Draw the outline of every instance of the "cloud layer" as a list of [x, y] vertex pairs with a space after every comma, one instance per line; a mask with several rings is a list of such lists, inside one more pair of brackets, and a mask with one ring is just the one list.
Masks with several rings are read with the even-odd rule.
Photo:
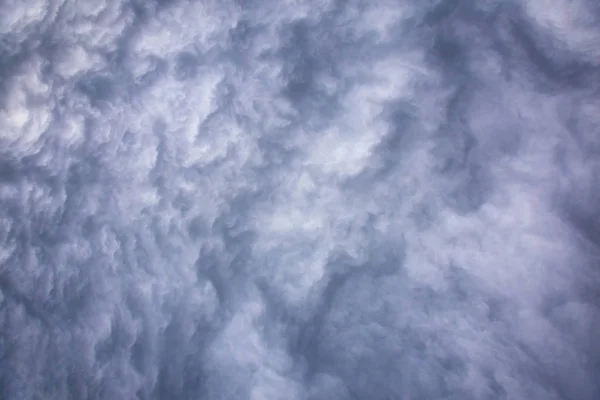
[[600, 9], [591, 1], [375, 1], [155, 1], [27, 0], [0, 4], [0, 397], [4, 399], [255, 399], [595, 399], [600, 397], [600, 269]]

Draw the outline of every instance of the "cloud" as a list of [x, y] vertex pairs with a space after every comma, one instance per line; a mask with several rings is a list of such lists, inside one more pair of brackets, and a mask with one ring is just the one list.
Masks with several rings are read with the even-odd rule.
[[598, 128], [594, 8], [583, 0], [560, 5], [561, 13], [533, 2], [521, 3], [433, 1], [422, 3], [296, 1], [292, 2], [31, 2], [0, 5], [0, 299], [0, 397], [10, 399], [58, 398], [95, 399], [311, 399], [468, 398], [596, 399], [600, 393], [596, 378], [600, 354], [595, 338], [600, 318], [598, 261], [600, 224], [597, 216]]

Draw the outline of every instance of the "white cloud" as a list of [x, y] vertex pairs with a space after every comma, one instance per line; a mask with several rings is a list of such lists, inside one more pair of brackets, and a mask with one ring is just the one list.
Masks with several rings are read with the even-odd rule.
[[[561, 75], [540, 71], [554, 87], [530, 80], [540, 66], [508, 50], [525, 46], [506, 33], [506, 24], [519, 10], [484, 4], [474, 11], [466, 3], [431, 14], [438, 5], [307, 1], [269, 2], [85, 2], [0, 6], [0, 25], [11, 37], [0, 59], [0, 243], [0, 353], [9, 370], [1, 370], [0, 398], [14, 399], [45, 397], [136, 398], [193, 398], [311, 399], [453, 397], [592, 398], [599, 393], [592, 366], [600, 356], [592, 335], [600, 305], [594, 295], [600, 278], [596, 270], [600, 232], [596, 210], [597, 95], [588, 87], [563, 85]], [[537, 41], [547, 35], [563, 43], [572, 59], [593, 63], [594, 27], [579, 23], [576, 1], [557, 12], [530, 2], [524, 7]], [[541, 46], [554, 62], [566, 54]]]

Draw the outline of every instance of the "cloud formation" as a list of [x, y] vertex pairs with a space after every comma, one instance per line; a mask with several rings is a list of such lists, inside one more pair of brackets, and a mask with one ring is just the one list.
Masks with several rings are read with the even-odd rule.
[[0, 397], [4, 399], [456, 399], [595, 399], [599, 397], [600, 351], [600, 219], [599, 215], [600, 133], [600, 11], [593, 1], [467, 1], [443, 0], [395, 2], [325, 1], [195, 1], [187, 0], [121, 1], [27, 0], [0, 4]]

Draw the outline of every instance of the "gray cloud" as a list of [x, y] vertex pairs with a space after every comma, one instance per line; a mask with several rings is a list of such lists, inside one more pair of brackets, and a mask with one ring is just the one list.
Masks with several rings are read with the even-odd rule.
[[131, 1], [32, 1], [0, 4], [0, 397], [4, 399], [382, 399], [469, 398], [594, 399], [599, 396], [600, 351], [595, 339], [600, 331], [598, 188], [598, 14], [591, 1], [559, 1], [547, 8], [535, 2], [439, 1], [397, 3], [342, 1], [267, 2]]

